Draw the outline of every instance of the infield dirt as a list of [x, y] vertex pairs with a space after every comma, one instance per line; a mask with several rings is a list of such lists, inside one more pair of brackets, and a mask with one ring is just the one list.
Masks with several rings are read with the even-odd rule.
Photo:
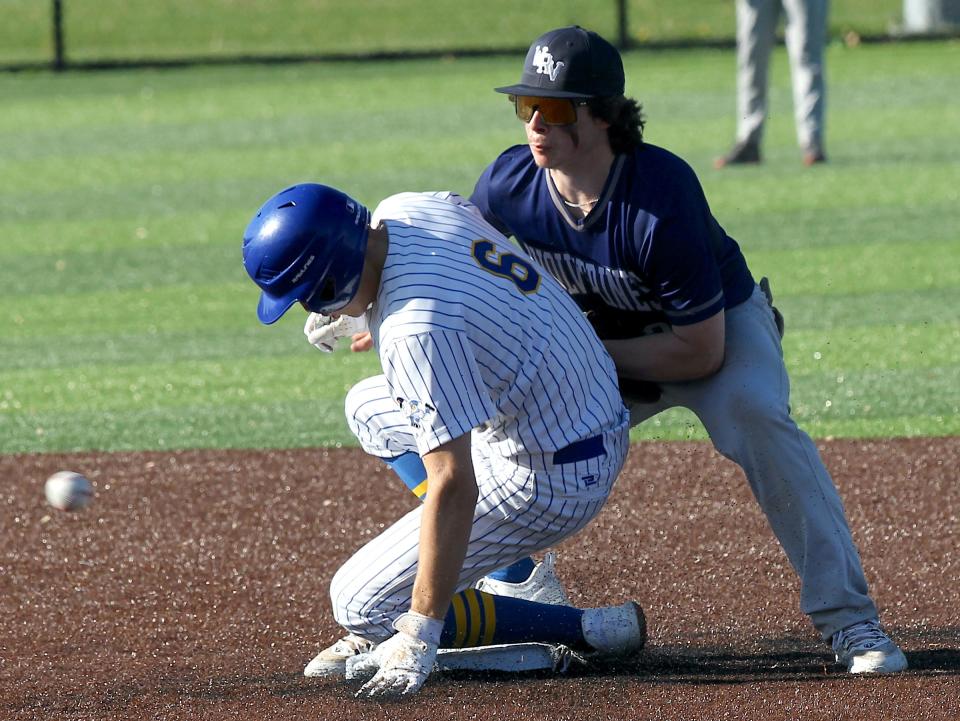
[[[436, 676], [410, 701], [385, 704], [353, 700], [350, 686], [302, 678], [302, 665], [339, 635], [330, 613], [328, 584], [339, 563], [416, 502], [384, 466], [354, 449], [26, 455], [0, 456], [0, 719], [544, 719], [691, 719], [938, 719], [960, 719], [960, 615], [957, 610], [960, 573], [960, 438], [824, 442], [819, 445], [839, 487], [884, 625], [906, 651], [912, 669], [900, 676], [852, 678], [833, 665], [831, 652], [798, 609], [798, 583], [737, 468], [703, 443], [636, 443], [607, 507], [583, 533], [559, 546], [559, 572], [573, 601], [582, 606], [613, 604], [632, 597], [644, 606], [651, 631], [647, 649], [635, 662], [577, 671], [567, 676]], [[57, 512], [44, 502], [43, 481], [62, 468], [78, 471], [93, 481], [97, 495], [90, 507], [78, 513]]]

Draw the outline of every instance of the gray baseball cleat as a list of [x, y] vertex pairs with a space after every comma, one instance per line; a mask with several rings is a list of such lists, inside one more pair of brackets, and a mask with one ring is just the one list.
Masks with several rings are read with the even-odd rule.
[[834, 634], [832, 638], [832, 646], [838, 663], [844, 665], [849, 673], [895, 673], [905, 670], [908, 665], [906, 657], [901, 650], [881, 628], [878, 619], [874, 618], [851, 625]]
[[568, 606], [572, 605], [555, 571], [555, 555], [552, 551], [544, 555], [543, 560], [535, 566], [529, 577], [524, 581], [517, 583], [511, 583], [497, 580], [487, 577], [481, 578], [475, 585], [475, 589], [494, 595], [515, 598], [547, 604]]
[[359, 654], [372, 651], [377, 644], [354, 634], [349, 634], [321, 652], [310, 661], [304, 669], [304, 677], [315, 677], [344, 676], [346, 669], [346, 660]]
[[622, 657], [634, 655], [644, 648], [647, 634], [645, 617], [642, 608], [636, 602], [630, 601], [620, 606], [584, 609], [581, 624], [584, 640], [593, 650], [587, 657]]

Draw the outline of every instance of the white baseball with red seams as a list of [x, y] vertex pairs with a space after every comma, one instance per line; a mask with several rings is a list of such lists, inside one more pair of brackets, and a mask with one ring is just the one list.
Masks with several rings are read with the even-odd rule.
[[79, 473], [68, 471], [59, 471], [48, 478], [45, 484], [45, 495], [49, 504], [55, 508], [65, 511], [74, 511], [79, 510], [87, 506], [93, 497], [94, 491], [93, 487], [89, 480]]

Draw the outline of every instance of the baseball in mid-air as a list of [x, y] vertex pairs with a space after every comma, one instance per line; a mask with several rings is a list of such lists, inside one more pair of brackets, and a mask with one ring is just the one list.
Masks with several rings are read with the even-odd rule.
[[94, 490], [89, 480], [78, 473], [70, 471], [59, 471], [48, 478], [45, 484], [45, 493], [48, 503], [55, 508], [65, 511], [78, 511], [88, 505], [94, 495]]

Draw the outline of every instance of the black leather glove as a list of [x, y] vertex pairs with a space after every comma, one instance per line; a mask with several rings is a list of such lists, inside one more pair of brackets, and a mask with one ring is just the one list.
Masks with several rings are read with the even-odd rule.
[[621, 396], [626, 404], [633, 403], [655, 403], [660, 400], [662, 393], [662, 389], [657, 383], [650, 381], [629, 379], [619, 376], [618, 379]]
[[[592, 309], [585, 312], [585, 316], [592, 326], [601, 340], [618, 340], [638, 337], [637, 323], [638, 315], [630, 311], [621, 311], [605, 308], [601, 311]], [[637, 380], [618, 376], [620, 392], [625, 403], [654, 403], [660, 400], [662, 391], [659, 385], [651, 381]]]
[[773, 297], [768, 278], [763, 276], [759, 283], [761, 290], [764, 294], [773, 313], [775, 322], [778, 330], [779, 336], [783, 339], [785, 328], [784, 318], [782, 314], [773, 304]]

